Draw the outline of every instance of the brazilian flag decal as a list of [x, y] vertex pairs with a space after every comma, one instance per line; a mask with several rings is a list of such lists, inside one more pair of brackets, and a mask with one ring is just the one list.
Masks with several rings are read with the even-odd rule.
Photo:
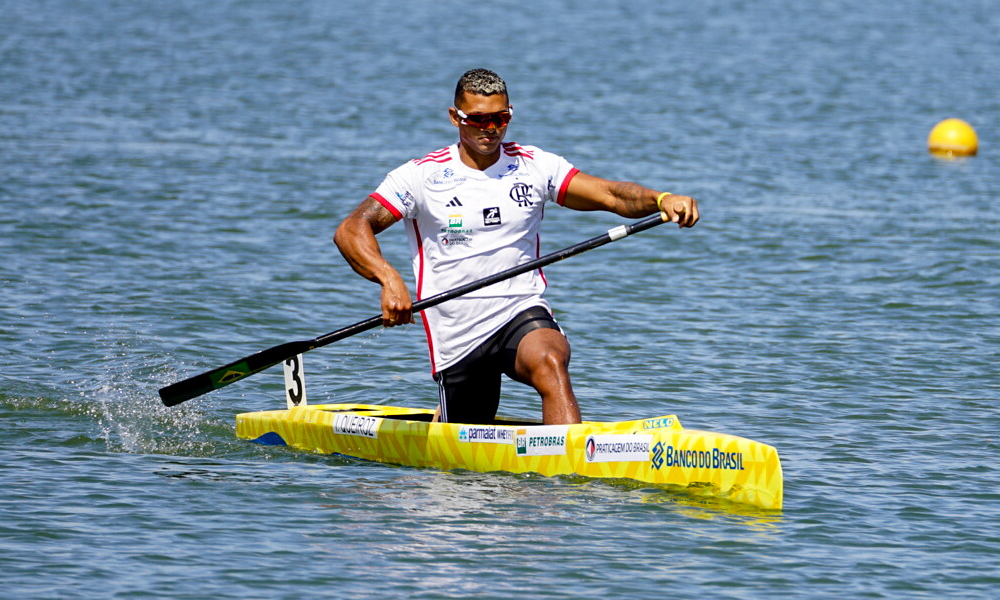
[[222, 370], [211, 373], [211, 377], [214, 389], [230, 383], [234, 382], [251, 375], [251, 370], [245, 361], [228, 367]]

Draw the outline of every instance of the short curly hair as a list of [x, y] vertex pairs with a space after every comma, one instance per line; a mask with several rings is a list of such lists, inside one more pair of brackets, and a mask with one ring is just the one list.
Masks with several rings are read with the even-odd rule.
[[463, 92], [481, 95], [487, 95], [502, 94], [509, 97], [505, 81], [499, 75], [492, 71], [484, 68], [476, 68], [468, 71], [462, 75], [457, 84], [455, 92], [455, 102], [457, 103]]

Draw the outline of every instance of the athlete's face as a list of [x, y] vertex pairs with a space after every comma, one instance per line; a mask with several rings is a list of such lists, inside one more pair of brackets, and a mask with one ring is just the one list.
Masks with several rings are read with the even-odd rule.
[[503, 112], [509, 109], [508, 98], [505, 94], [481, 95], [463, 92], [456, 103], [456, 107], [449, 109], [452, 122], [459, 130], [460, 146], [478, 163], [482, 160], [492, 158], [496, 159], [499, 155], [500, 144], [503, 140], [507, 129], [507, 125], [499, 126], [497, 121], [487, 124], [485, 129], [468, 123], [463, 123], [464, 119], [458, 114], [458, 109], [470, 116], [474, 115]]

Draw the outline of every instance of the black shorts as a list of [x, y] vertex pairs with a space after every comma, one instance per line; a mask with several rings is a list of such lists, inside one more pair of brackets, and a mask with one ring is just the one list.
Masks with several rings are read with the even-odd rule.
[[515, 363], [518, 345], [525, 335], [536, 329], [545, 328], [562, 331], [546, 307], [536, 306], [520, 312], [507, 324], [457, 363], [435, 374], [434, 379], [438, 382], [442, 422], [474, 424], [487, 424], [493, 422], [499, 406], [502, 373], [513, 379], [518, 380], [515, 371]]

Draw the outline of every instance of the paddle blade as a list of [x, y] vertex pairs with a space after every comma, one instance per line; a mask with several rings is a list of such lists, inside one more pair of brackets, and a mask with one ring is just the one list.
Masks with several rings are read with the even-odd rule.
[[255, 374], [312, 348], [312, 344], [305, 342], [290, 342], [251, 355], [218, 368], [170, 385], [158, 390], [161, 399], [165, 406], [173, 406], [220, 388]]

